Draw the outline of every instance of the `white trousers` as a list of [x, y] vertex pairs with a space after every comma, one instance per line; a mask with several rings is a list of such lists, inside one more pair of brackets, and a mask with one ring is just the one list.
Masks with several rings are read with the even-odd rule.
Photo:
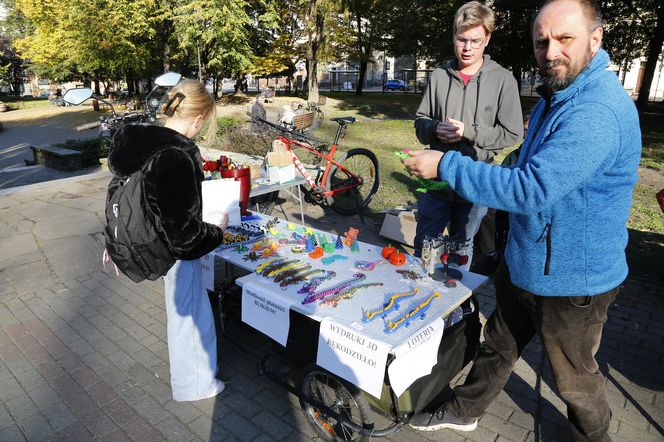
[[200, 259], [188, 261], [177, 261], [164, 277], [167, 324], [167, 332], [172, 392], [174, 401], [193, 401], [215, 396], [224, 390], [224, 383], [216, 378], [217, 366], [216, 334], [213, 315], [207, 292], [202, 284]]

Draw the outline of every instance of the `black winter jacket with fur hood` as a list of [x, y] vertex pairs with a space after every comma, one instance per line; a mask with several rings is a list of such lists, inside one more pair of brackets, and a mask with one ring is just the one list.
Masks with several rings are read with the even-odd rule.
[[204, 179], [200, 151], [192, 140], [169, 128], [147, 125], [127, 125], [118, 130], [114, 136], [108, 159], [109, 169], [116, 175], [124, 177], [129, 175], [145, 166], [144, 195], [176, 259], [187, 260], [198, 259], [213, 250], [223, 242], [223, 232], [219, 227], [202, 221], [202, 196], [201, 183]]

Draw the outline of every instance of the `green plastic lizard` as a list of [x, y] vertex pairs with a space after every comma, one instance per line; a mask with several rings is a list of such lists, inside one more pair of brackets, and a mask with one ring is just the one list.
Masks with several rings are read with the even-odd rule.
[[[428, 179], [418, 178], [420, 186], [415, 190], [418, 192], [425, 193], [429, 191], [435, 191], [440, 190], [450, 185], [447, 181], [436, 181]], [[404, 150], [396, 152], [395, 153], [396, 156], [402, 159], [411, 157], [409, 148]]]

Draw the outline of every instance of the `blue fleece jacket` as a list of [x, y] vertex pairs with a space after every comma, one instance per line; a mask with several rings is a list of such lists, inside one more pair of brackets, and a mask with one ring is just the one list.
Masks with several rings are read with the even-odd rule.
[[531, 114], [528, 131], [517, 163], [513, 168], [495, 166], [475, 161], [456, 152], [447, 152], [439, 164], [439, 174], [456, 191], [469, 201], [510, 212], [510, 230], [505, 256], [513, 282], [517, 287], [541, 296], [583, 296], [600, 294], [616, 287], [626, 278], [628, 271], [625, 254], [628, 237], [626, 229], [641, 151], [641, 137], [636, 106], [624, 91], [615, 74], [606, 70], [610, 57], [601, 49], [593, 58], [590, 64], [569, 86], [538, 102]]

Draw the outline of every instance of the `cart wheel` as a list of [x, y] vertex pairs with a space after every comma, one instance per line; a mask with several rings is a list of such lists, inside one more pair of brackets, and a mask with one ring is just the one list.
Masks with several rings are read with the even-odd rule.
[[[353, 385], [339, 378], [327, 371], [315, 365], [311, 365], [304, 369], [302, 385], [302, 393], [323, 403], [358, 426], [366, 428], [374, 427], [370, 416], [370, 408], [361, 391]], [[368, 439], [342, 424], [332, 416], [328, 416], [322, 411], [303, 400], [299, 401], [309, 423], [322, 439], [329, 441], [356, 441]]]

